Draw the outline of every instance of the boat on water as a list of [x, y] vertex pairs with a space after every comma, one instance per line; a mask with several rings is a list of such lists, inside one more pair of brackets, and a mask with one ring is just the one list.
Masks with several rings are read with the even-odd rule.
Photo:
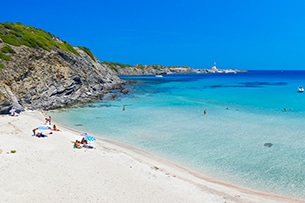
[[163, 77], [163, 75], [161, 74], [156, 74], [155, 77]]
[[304, 88], [301, 86], [298, 87], [298, 92], [301, 92], [299, 93], [304, 92]]

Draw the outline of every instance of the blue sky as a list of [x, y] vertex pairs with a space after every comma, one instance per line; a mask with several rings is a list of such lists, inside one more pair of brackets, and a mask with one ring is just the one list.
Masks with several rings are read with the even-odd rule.
[[1, 9], [0, 22], [17, 22], [43, 29], [76, 46], [86, 46], [102, 61], [110, 61], [133, 65], [138, 64], [183, 65], [195, 68], [210, 68], [216, 60], [218, 68], [257, 69], [305, 69], [305, 0], [229, 0], [153, 0], [113, 0], [61, 1], [55, 0], [46, 2], [30, 0], [16, 0], [12, 3], [6, 0], [0, 3]]

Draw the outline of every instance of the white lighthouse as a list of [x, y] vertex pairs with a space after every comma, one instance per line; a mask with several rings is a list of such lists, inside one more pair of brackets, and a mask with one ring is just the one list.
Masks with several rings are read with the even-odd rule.
[[211, 69], [211, 71], [215, 72], [219, 71], [218, 70], [216, 66], [216, 62], [214, 62], [214, 64]]

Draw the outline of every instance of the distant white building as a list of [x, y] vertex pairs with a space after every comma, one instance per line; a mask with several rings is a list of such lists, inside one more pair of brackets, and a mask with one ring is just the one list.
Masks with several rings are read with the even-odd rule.
[[216, 66], [216, 62], [214, 62], [214, 64], [210, 70], [213, 72], [218, 72], [218, 70]]

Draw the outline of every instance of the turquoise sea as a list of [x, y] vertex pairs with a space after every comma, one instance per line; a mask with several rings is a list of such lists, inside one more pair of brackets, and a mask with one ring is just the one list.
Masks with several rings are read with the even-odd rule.
[[[245, 73], [213, 74], [192, 74], [164, 75], [163, 77], [147, 76], [121, 77], [126, 80], [136, 80], [137, 84], [129, 85], [130, 94], [123, 95], [114, 101], [109, 100], [57, 111], [50, 112], [51, 116], [57, 121], [80, 131], [123, 142], [180, 164], [223, 181], [260, 191], [288, 196], [305, 200], [305, 93], [298, 93], [298, 86], [305, 85], [305, 71], [250, 71]], [[264, 146], [265, 143], [271, 143], [272, 147]], [[125, 105], [125, 111], [121, 110]]]

